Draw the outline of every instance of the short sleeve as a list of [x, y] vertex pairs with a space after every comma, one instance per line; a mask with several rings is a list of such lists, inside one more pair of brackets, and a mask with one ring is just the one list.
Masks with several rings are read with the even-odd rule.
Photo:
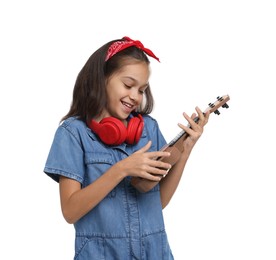
[[47, 160], [45, 165], [44, 172], [53, 179], [58, 182], [60, 176], [64, 176], [75, 180], [83, 184], [85, 170], [84, 157], [84, 152], [81, 143], [77, 134], [75, 134], [67, 128], [60, 125], [55, 134], [54, 139], [49, 152]]

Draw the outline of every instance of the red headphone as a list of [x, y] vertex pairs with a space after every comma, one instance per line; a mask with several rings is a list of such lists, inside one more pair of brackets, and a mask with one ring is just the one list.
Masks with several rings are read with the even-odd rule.
[[108, 145], [119, 145], [125, 142], [129, 144], [134, 144], [138, 142], [142, 134], [144, 123], [143, 117], [139, 113], [138, 116], [135, 116], [129, 120], [127, 128], [122, 121], [116, 118], [112, 117], [107, 117], [102, 119], [99, 123], [92, 119], [88, 125], [91, 130], [98, 135], [102, 142]]

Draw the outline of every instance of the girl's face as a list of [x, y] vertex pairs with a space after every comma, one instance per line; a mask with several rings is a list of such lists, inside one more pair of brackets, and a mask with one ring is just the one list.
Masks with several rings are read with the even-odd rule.
[[123, 121], [125, 121], [129, 114], [134, 111], [139, 107], [142, 102], [143, 98], [143, 94], [148, 85], [149, 75], [150, 77], [149, 65], [144, 62], [138, 62], [130, 64], [124, 66], [118, 71], [109, 77], [106, 87], [107, 89], [107, 106], [103, 114], [103, 117], [107, 117], [110, 116], [115, 117]]

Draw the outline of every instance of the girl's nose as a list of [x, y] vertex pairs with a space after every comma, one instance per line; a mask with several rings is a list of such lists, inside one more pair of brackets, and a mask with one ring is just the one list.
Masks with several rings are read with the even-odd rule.
[[129, 96], [131, 100], [137, 101], [138, 99], [139, 94], [137, 90], [132, 89], [130, 92]]

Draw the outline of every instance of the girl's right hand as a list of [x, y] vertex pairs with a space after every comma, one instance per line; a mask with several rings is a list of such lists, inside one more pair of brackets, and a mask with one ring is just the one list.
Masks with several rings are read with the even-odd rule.
[[128, 157], [124, 159], [117, 163], [115, 167], [119, 167], [120, 172], [124, 174], [124, 176], [132, 176], [139, 177], [154, 181], [160, 181], [162, 177], [163, 177], [167, 174], [171, 167], [171, 165], [167, 163], [160, 161], [156, 160], [156, 158], [161, 157], [166, 157], [171, 156], [169, 152], [160, 151], [148, 152], [151, 145], [151, 140], [145, 146]]

